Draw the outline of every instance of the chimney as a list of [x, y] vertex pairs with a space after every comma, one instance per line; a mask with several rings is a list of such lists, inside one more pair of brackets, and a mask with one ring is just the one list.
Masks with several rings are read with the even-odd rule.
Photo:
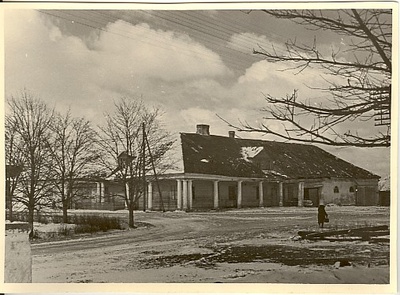
[[229, 138], [235, 138], [235, 131], [229, 131], [228, 134], [229, 134]]
[[210, 126], [206, 124], [199, 124], [197, 125], [196, 126], [197, 132], [195, 133], [202, 135], [210, 135], [209, 128]]

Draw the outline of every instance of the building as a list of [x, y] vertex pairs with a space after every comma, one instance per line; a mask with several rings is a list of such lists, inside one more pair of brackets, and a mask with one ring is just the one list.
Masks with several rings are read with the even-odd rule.
[[137, 209], [161, 210], [183, 210], [187, 211], [196, 210], [253, 207], [288, 206], [317, 206], [322, 203], [327, 204], [331, 203], [339, 205], [379, 205], [378, 182], [380, 177], [339, 158], [314, 145], [299, 144], [270, 141], [237, 138], [232, 130], [228, 136], [210, 135], [209, 125], [197, 125], [197, 133], [180, 133], [182, 157], [179, 170], [159, 175], [156, 182], [155, 176], [147, 176], [147, 184], [146, 201], [138, 200]]
[[76, 196], [71, 200], [70, 209], [83, 209], [106, 210], [111, 210], [109, 211], [124, 209], [125, 207], [125, 202], [123, 185], [116, 181], [105, 180], [100, 178], [98, 179], [91, 179], [76, 181], [75, 186], [76, 192]]
[[379, 205], [378, 185], [379, 177], [363, 169], [336, 157], [320, 148], [312, 145], [235, 138], [234, 132], [230, 132], [228, 137], [210, 135], [209, 125], [197, 125], [197, 133], [181, 133], [180, 137], [182, 149], [182, 170], [176, 173], [161, 175], [157, 184], [161, 190], [154, 190], [155, 180], [149, 182], [147, 193], [147, 209], [159, 210], [164, 206], [164, 210], [192, 210], [276, 206], [317, 206], [321, 203], [332, 203], [340, 205]]
[[390, 176], [385, 176], [384, 178], [380, 179], [378, 186], [379, 186], [379, 205], [384, 206], [390, 206]]

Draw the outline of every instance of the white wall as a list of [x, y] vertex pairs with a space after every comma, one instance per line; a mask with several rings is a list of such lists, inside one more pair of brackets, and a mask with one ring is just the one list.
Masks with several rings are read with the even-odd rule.
[[14, 229], [10, 230], [6, 230], [5, 243], [5, 270], [4, 279], [5, 283], [32, 283], [32, 265], [31, 250], [28, 233], [27, 231], [22, 231], [18, 229]]
[[[332, 203], [340, 205], [378, 205], [377, 180], [353, 180], [330, 179], [324, 181], [321, 193], [321, 197], [326, 203]], [[370, 188], [366, 194], [368, 195], [361, 195], [361, 192], [364, 192], [365, 187]], [[337, 186], [339, 192], [335, 193], [333, 189]], [[350, 193], [350, 187], [353, 187], [354, 191]], [[358, 195], [358, 201], [357, 198], [357, 193]], [[376, 186], [376, 193], [375, 191]]]

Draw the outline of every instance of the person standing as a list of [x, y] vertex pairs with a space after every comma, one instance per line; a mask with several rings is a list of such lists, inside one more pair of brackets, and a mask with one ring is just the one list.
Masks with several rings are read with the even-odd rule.
[[325, 206], [323, 205], [319, 205], [318, 210], [318, 223], [320, 228], [323, 228], [324, 224], [326, 218], [328, 218], [328, 215], [325, 210]]

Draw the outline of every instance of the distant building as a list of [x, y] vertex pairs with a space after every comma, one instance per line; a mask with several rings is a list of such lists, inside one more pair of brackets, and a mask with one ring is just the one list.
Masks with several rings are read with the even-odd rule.
[[116, 181], [112, 181], [106, 180], [100, 178], [98, 179], [86, 179], [76, 180], [74, 187], [76, 192], [76, 196], [72, 199], [69, 207], [72, 209], [82, 209], [105, 210], [111, 210], [109, 211], [124, 209], [125, 207], [125, 202], [123, 185]]

